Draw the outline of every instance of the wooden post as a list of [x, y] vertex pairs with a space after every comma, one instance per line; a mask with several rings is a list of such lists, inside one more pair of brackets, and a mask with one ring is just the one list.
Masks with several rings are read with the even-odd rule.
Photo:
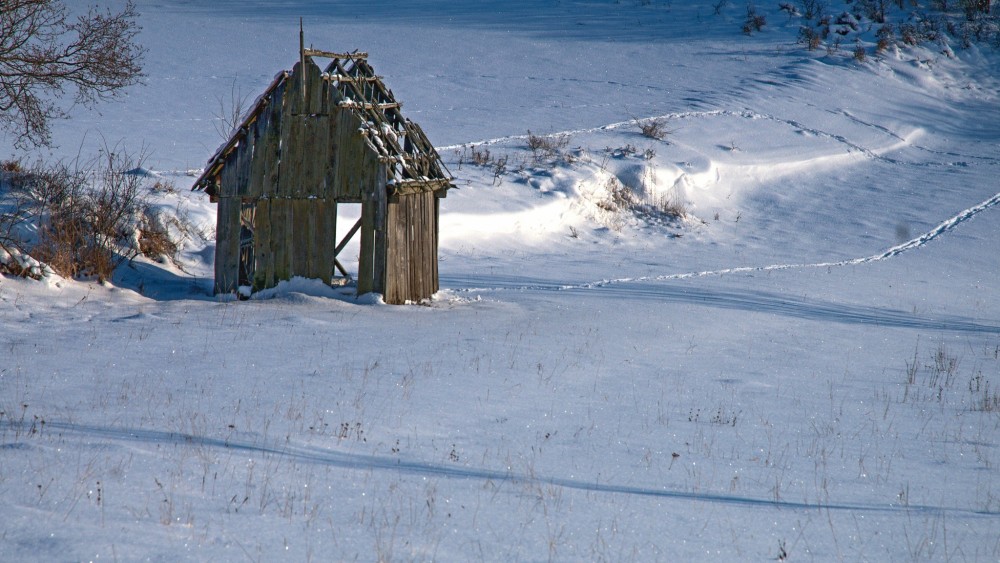
[[271, 210], [270, 199], [259, 199], [257, 203], [255, 216], [254, 251], [256, 264], [253, 286], [253, 290], [257, 291], [272, 287], [274, 283], [274, 267], [271, 222]]
[[301, 81], [301, 87], [302, 105], [305, 106], [306, 94], [305, 57], [304, 37], [303, 20], [300, 16], [300, 68], [302, 72]]
[[374, 287], [373, 270], [375, 209], [374, 193], [366, 190], [362, 204], [362, 220], [357, 288], [358, 296], [372, 292]]
[[237, 197], [226, 196], [219, 198], [218, 209], [217, 238], [215, 270], [215, 294], [221, 294], [234, 293], [237, 289], [239, 271], [239, 241], [241, 200]]
[[387, 226], [387, 207], [388, 203], [387, 188], [387, 172], [385, 163], [379, 163], [374, 182], [375, 186], [374, 246], [373, 269], [373, 291], [385, 295], [386, 290]]

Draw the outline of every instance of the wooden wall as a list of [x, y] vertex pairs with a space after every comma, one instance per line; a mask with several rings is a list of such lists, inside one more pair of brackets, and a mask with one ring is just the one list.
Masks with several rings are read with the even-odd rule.
[[437, 201], [432, 191], [398, 196], [398, 202], [389, 202], [387, 213], [386, 274], [384, 298], [387, 303], [400, 304], [409, 301], [418, 301], [438, 291], [437, 250]]
[[[253, 290], [261, 290], [297, 275], [331, 282], [336, 244], [336, 210], [338, 202], [363, 203], [358, 293], [379, 292], [391, 303], [419, 300], [437, 292], [437, 205], [432, 192], [399, 196], [397, 202], [389, 203], [387, 195], [387, 168], [362, 132], [362, 119], [353, 111], [340, 107], [341, 95], [320, 73], [319, 68], [307, 57], [305, 67], [297, 63], [291, 74], [273, 89], [267, 105], [249, 125], [238, 146], [227, 157], [220, 174], [217, 194], [219, 206], [216, 258], [216, 293], [236, 291], [240, 267], [239, 241], [242, 209], [253, 208], [242, 215], [244, 227], [253, 230]], [[303, 87], [302, 72], [307, 76]]]

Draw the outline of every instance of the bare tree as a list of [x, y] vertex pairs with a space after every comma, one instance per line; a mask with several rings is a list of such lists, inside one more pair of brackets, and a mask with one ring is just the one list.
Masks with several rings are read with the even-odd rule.
[[227, 142], [242, 122], [243, 115], [247, 107], [247, 103], [249, 99], [249, 95], [242, 95], [235, 78], [232, 84], [230, 98], [228, 102], [221, 96], [217, 96], [218, 110], [214, 115], [216, 119], [213, 124], [217, 132], [225, 143]]
[[15, 146], [21, 148], [51, 145], [50, 120], [67, 117], [67, 110], [56, 104], [59, 98], [71, 93], [75, 103], [91, 108], [96, 102], [115, 97], [123, 88], [138, 83], [143, 77], [141, 64], [146, 50], [134, 41], [141, 28], [136, 21], [138, 15], [131, 0], [118, 12], [91, 8], [83, 15], [73, 18], [61, 0], [0, 0], [0, 125], [7, 134], [16, 135]]

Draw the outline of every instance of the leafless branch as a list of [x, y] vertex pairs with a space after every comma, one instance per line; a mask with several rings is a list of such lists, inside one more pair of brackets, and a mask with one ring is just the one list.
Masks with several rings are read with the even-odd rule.
[[60, 0], [0, 0], [0, 125], [8, 134], [16, 135], [15, 147], [22, 148], [51, 145], [50, 120], [67, 117], [67, 112], [55, 102], [70, 93], [74, 102], [90, 108], [99, 101], [115, 98], [123, 88], [140, 82], [144, 75], [140, 66], [146, 50], [134, 41], [141, 28], [136, 21], [138, 14], [131, 0], [118, 12], [91, 7], [86, 14], [72, 19]]

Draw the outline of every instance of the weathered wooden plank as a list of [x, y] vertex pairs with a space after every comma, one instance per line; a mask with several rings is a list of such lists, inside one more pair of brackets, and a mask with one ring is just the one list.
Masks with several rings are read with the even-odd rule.
[[311, 209], [315, 200], [301, 199], [294, 199], [289, 202], [290, 212], [288, 230], [288, 240], [290, 256], [290, 276], [297, 276], [310, 277], [309, 254], [312, 243], [312, 233], [313, 227], [312, 223], [313, 213]]
[[[344, 110], [333, 108], [326, 121], [328, 129], [325, 145], [317, 148], [316, 158], [321, 160], [323, 164], [324, 184], [323, 196], [332, 200], [340, 201], [341, 187], [338, 168], [343, 156], [341, 152], [341, 140], [340, 130], [342, 119], [340, 115]], [[328, 101], [331, 104], [335, 103], [333, 97], [336, 90], [330, 89]]]
[[281, 197], [288, 197], [298, 195], [299, 183], [299, 166], [302, 156], [300, 148], [301, 126], [302, 122], [298, 115], [303, 105], [303, 99], [302, 82], [303, 72], [301, 64], [297, 63], [294, 67], [291, 75], [288, 80], [284, 96], [284, 102], [280, 115], [280, 173], [277, 178], [277, 186], [275, 194]]
[[311, 59], [307, 59], [306, 90], [307, 93], [306, 98], [307, 104], [304, 109], [304, 113], [311, 115], [320, 115], [325, 113], [324, 108], [324, 91], [326, 84], [321, 75], [321, 70]]
[[339, 201], [362, 201], [365, 190], [373, 180], [373, 176], [368, 175], [374, 172], [374, 168], [366, 165], [366, 154], [370, 151], [363, 134], [360, 130], [362, 126], [360, 119], [350, 111], [341, 110], [337, 113], [336, 148], [339, 158], [335, 164], [335, 198]]
[[335, 74], [324, 74], [323, 79], [328, 82], [336, 82], [347, 83], [351, 82], [358, 83], [374, 82], [382, 80], [380, 76], [355, 76], [333, 73]]
[[408, 226], [409, 244], [411, 251], [411, 261], [408, 265], [410, 276], [410, 300], [418, 301], [424, 297], [423, 277], [425, 265], [423, 261], [424, 254], [423, 250], [422, 211], [422, 201], [421, 194], [414, 194], [408, 197], [411, 201], [409, 206], [410, 222]]
[[334, 59], [351, 60], [360, 60], [365, 59], [369, 56], [366, 52], [342, 53], [331, 52], [309, 48], [304, 50], [305, 56], [312, 57], [318, 57]]
[[[302, 148], [303, 118], [299, 116], [293, 116], [287, 108], [282, 114], [281, 139], [281, 151], [280, 172], [276, 194], [280, 197], [299, 197], [302, 191], [301, 172], [301, 167], [303, 159]], [[293, 91], [290, 101], [297, 95]]]
[[239, 286], [252, 286], [256, 263], [253, 250], [254, 238], [256, 205], [252, 199], [242, 198], [240, 215], [239, 256]]
[[397, 102], [375, 103], [352, 101], [354, 100], [344, 100], [339, 103], [339, 106], [343, 108], [351, 108], [369, 111], [374, 110], [382, 110], [400, 108], [401, 104]]
[[330, 126], [328, 122], [332, 119], [328, 116], [317, 115], [299, 118], [304, 121], [303, 134], [299, 151], [302, 160], [298, 163], [299, 172], [301, 176], [299, 193], [304, 197], [325, 198], [327, 193], [325, 181], [327, 158], [326, 152], [329, 145]]
[[432, 271], [433, 280], [432, 287], [434, 294], [440, 290], [439, 265], [438, 253], [439, 249], [439, 226], [440, 204], [440, 199], [435, 196], [433, 204], [432, 258], [432, 262], [433, 266]]
[[333, 271], [334, 255], [336, 240], [336, 202], [316, 199], [311, 201], [310, 210], [312, 216], [310, 222], [312, 229], [309, 253], [309, 262], [308, 277], [322, 280], [326, 283], [330, 283]]
[[262, 188], [264, 181], [266, 156], [269, 152], [273, 153], [275, 149], [269, 145], [268, 130], [271, 112], [264, 110], [255, 122], [249, 126], [252, 130], [251, 134], [254, 138], [254, 144], [253, 157], [250, 165], [247, 195], [251, 197], [258, 197], [263, 193]]
[[255, 140], [255, 127], [250, 126], [236, 150], [237, 156], [237, 163], [236, 194], [240, 196], [246, 196], [249, 192], [249, 186], [251, 179], [251, 172]]
[[387, 220], [387, 209], [388, 201], [386, 186], [386, 166], [379, 163], [377, 159], [368, 158], [367, 163], [375, 168], [372, 188], [376, 205], [375, 209], [374, 226], [375, 232], [373, 266], [373, 291], [384, 294], [386, 290], [386, 284], [387, 234], [386, 230]]
[[270, 200], [262, 199], [257, 201], [257, 208], [255, 214], [254, 249], [256, 264], [253, 287], [254, 291], [268, 288], [274, 286], [274, 276], [273, 253], [271, 239]]
[[385, 287], [384, 298], [387, 303], [394, 304], [400, 303], [400, 289], [401, 285], [398, 279], [399, 273], [400, 232], [398, 228], [401, 222], [400, 213], [400, 205], [397, 201], [387, 203], [387, 227], [386, 260]]
[[432, 206], [433, 195], [429, 193], [415, 195], [419, 202], [419, 220], [415, 233], [419, 248], [420, 258], [418, 263], [419, 291], [418, 299], [427, 299], [433, 292], [431, 288], [431, 263], [429, 244], [432, 238], [432, 224], [428, 216], [428, 211]]
[[372, 292], [374, 287], [373, 268], [375, 208], [377, 204], [373, 194], [366, 194], [365, 199], [362, 203], [362, 221], [359, 260], [359, 268], [357, 284], [357, 294], [362, 295]]
[[291, 234], [289, 212], [291, 199], [271, 199], [271, 219], [272, 245], [274, 272], [274, 283], [290, 279], [291, 273], [291, 262], [289, 238]]
[[224, 166], [222, 170], [218, 195], [221, 198], [225, 198], [237, 196], [238, 188], [238, 151], [232, 151], [226, 158]]
[[217, 238], [215, 268], [215, 294], [222, 294], [235, 292], [238, 284], [240, 211], [241, 202], [238, 198], [224, 197], [219, 200], [217, 219]]
[[420, 276], [421, 282], [420, 299], [425, 299], [429, 297], [433, 294], [432, 287], [431, 272], [432, 268], [431, 263], [431, 252], [429, 247], [433, 237], [432, 229], [433, 225], [429, 217], [429, 211], [433, 206], [433, 193], [428, 194], [421, 194], [417, 196], [420, 200], [420, 212], [419, 241], [421, 258], [420, 265]]
[[286, 80], [279, 84], [273, 93], [271, 103], [268, 107], [268, 122], [265, 135], [266, 141], [262, 157], [261, 182], [261, 194], [265, 196], [278, 195], [278, 182], [280, 175], [280, 169], [282, 149], [280, 143], [282, 118], [284, 111], [285, 92], [288, 81]]
[[441, 178], [439, 179], [417, 179], [395, 180], [389, 187], [391, 196], [398, 196], [410, 194], [417, 194], [430, 191], [435, 191], [448, 188], [451, 184], [451, 179]]

